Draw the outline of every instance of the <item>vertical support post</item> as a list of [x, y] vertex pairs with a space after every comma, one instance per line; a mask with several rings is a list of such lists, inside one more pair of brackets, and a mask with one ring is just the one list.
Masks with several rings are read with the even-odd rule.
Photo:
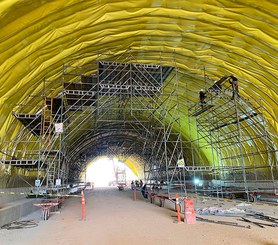
[[[59, 156], [58, 165], [58, 173], [57, 177], [58, 179], [62, 179], [61, 176], [62, 175], [61, 170], [62, 166], [61, 161], [64, 161], [64, 155], [63, 155], [62, 154], [62, 142], [63, 138], [62, 136], [62, 132], [60, 133], [59, 134]], [[55, 115], [56, 118], [58, 116], [60, 123], [62, 123], [63, 127], [63, 131], [64, 131], [64, 124], [63, 119], [64, 107], [63, 109], [64, 101], [64, 96], [62, 96], [61, 101], [60, 107], [56, 114], [57, 114], [59, 115]], [[62, 89], [64, 89], [64, 77], [63, 75], [62, 85]], [[62, 185], [62, 180], [61, 183]], [[63, 72], [64, 74], [64, 71]], [[59, 114], [60, 113], [60, 116]], [[63, 153], [64, 154], [64, 151]]]
[[85, 199], [83, 189], [81, 192], [81, 203], [82, 215], [82, 219], [84, 222], [86, 218], [85, 215]]
[[133, 195], [133, 200], [136, 201], [136, 186], [134, 184]]
[[233, 85], [233, 93], [234, 97], [233, 99], [235, 108], [236, 120], [236, 125], [238, 134], [237, 137], [239, 144], [239, 149], [241, 157], [241, 161], [242, 167], [241, 165], [243, 178], [244, 183], [244, 187], [247, 198], [247, 202], [249, 202], [250, 201], [249, 196], [249, 192], [247, 180], [246, 175], [245, 162], [243, 154], [242, 134], [242, 132], [240, 122], [239, 112], [237, 103], [238, 103], [236, 99], [238, 95], [236, 91]]
[[269, 135], [267, 122], [266, 122], [264, 113], [263, 112], [264, 106], [263, 108], [262, 100], [260, 100], [260, 108], [262, 111], [262, 122], [264, 129], [264, 134], [265, 138], [264, 140], [266, 145], [267, 159], [268, 164], [270, 169], [271, 178], [273, 187], [273, 194], [276, 194], [277, 192], [275, 181], [275, 178], [273, 172], [273, 165], [271, 159], [270, 148]]
[[40, 142], [38, 154], [38, 162], [37, 173], [37, 177], [36, 182], [37, 180], [38, 185], [36, 185], [37, 189], [37, 192], [39, 192], [39, 189], [43, 183], [40, 183], [41, 167], [43, 163], [42, 162], [43, 141], [43, 133], [44, 129], [43, 129], [44, 105], [45, 92], [46, 86], [46, 82], [44, 78], [43, 83], [42, 99], [41, 114], [41, 119], [40, 132], [40, 136], [39, 138]]
[[[215, 150], [217, 155], [217, 147], [214, 147], [215, 143], [213, 140], [214, 138], [214, 141], [216, 136], [215, 137], [212, 135], [212, 131], [210, 129], [209, 133], [210, 143], [211, 148], [212, 160], [213, 168], [216, 169], [218, 167], [219, 163], [219, 159], [217, 159], [217, 167], [215, 163], [216, 162], [215, 157]], [[222, 191], [222, 184], [220, 180], [218, 183], [217, 171], [214, 171], [214, 177], [216, 184], [217, 200], [217, 204], [219, 207], [219, 185], [220, 183], [220, 188]], [[212, 112], [208, 114], [208, 121], [212, 122], [212, 118], [216, 117], [217, 116], [212, 114], [214, 114], [213, 112], [215, 111], [212, 111]]]

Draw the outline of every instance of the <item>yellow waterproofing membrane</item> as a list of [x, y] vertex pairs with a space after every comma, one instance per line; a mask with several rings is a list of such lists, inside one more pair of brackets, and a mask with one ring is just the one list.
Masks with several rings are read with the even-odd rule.
[[[205, 66], [207, 76], [215, 80], [227, 74], [234, 74], [239, 78], [240, 92], [244, 98], [261, 99], [265, 109], [264, 114], [267, 120], [267, 126], [276, 150], [278, 143], [277, 134], [278, 130], [277, 115], [278, 88], [277, 84], [278, 68], [277, 56], [278, 52], [278, 22], [277, 17], [278, 9], [277, 0], [266, 0], [262, 1], [252, 0], [182, 0], [134, 0], [126, 1], [114, 0], [110, 1], [104, 0], [93, 1], [67, 0], [46, 1], [38, 0], [1, 0], [0, 5], [0, 116], [0, 139], [11, 139], [20, 129], [21, 124], [12, 117], [12, 109], [33, 91], [42, 91], [44, 78], [61, 80], [63, 64], [71, 63], [80, 65], [94, 61], [99, 53], [119, 54], [130, 48], [138, 50], [137, 58], [143, 62], [149, 63], [156, 62], [160, 55], [165, 58], [174, 56], [179, 73], [179, 87], [182, 135], [187, 140], [190, 133], [188, 128], [187, 101], [198, 102], [198, 90], [204, 87], [203, 70]], [[211, 162], [212, 154], [208, 151], [203, 151], [204, 157]], [[7, 130], [14, 126], [14, 131]]]

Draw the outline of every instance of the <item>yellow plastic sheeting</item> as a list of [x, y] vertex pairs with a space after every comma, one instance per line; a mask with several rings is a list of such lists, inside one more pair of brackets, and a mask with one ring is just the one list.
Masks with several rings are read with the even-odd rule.
[[[278, 88], [277, 84], [278, 70], [277, 58], [278, 48], [277, 34], [278, 26], [277, 14], [278, 10], [277, 1], [238, 0], [234, 1], [225, 0], [167, 1], [158, 0], [108, 1], [93, 1], [65, 0], [53, 1], [5, 0], [0, 2], [0, 68], [1, 72], [0, 85], [0, 138], [10, 138], [18, 132], [18, 127], [8, 135], [6, 130], [14, 120], [11, 115], [13, 108], [34, 90], [40, 91], [43, 87], [42, 78], [55, 79], [61, 79], [62, 64], [73, 63], [83, 64], [94, 61], [99, 53], [109, 53], [112, 60], [114, 54], [118, 54], [131, 47], [138, 51], [137, 58], [144, 62], [151, 63], [156, 62], [160, 55], [164, 57], [172, 57], [175, 53], [175, 61], [179, 69], [180, 74], [186, 74], [180, 80], [180, 87], [190, 89], [187, 93], [180, 91], [182, 125], [187, 124], [187, 117], [185, 113], [187, 100], [198, 101], [198, 90], [205, 85], [202, 78], [203, 68], [206, 67], [206, 75], [215, 80], [227, 74], [234, 74], [239, 78], [240, 90], [244, 97], [262, 99], [269, 129], [277, 149], [278, 142], [277, 135], [278, 130], [277, 115]], [[185, 139], [190, 134], [186, 128], [181, 131]]]
[[[138, 177], [139, 173], [138, 175], [138, 171], [136, 167], [134, 166], [140, 164], [138, 163], [138, 159], [137, 161], [133, 159], [133, 161], [136, 163], [134, 163], [130, 160], [127, 159], [125, 162], [127, 166], [131, 169], [134, 174]], [[141, 171], [142, 169], [142, 165], [140, 169]], [[139, 172], [142, 173], [142, 171]]]

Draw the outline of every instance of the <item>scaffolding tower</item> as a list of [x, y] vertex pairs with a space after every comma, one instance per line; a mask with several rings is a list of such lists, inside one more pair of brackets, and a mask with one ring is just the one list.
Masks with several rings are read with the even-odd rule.
[[[116, 55], [106, 54], [98, 55], [95, 62], [87, 65], [64, 65], [62, 71], [62, 81], [43, 81], [43, 92], [31, 94], [14, 109], [13, 115], [21, 124], [21, 130], [15, 135], [18, 125], [12, 123], [6, 133], [12, 139], [3, 139], [1, 143], [3, 151], [1, 162], [19, 168], [35, 169], [37, 173], [37, 187], [56, 188], [79, 178], [80, 172], [84, 171], [89, 160], [100, 155], [127, 158], [133, 155], [139, 155], [144, 164], [144, 177], [147, 185], [165, 187], [169, 194], [178, 192], [186, 194], [191, 188], [195, 193], [215, 192], [222, 196], [228, 188], [243, 192], [249, 197], [249, 192], [276, 192], [278, 172], [276, 151], [268, 131], [262, 103], [252, 99], [247, 100], [237, 94], [230, 85], [228, 76], [224, 76], [208, 88], [206, 103], [188, 103], [188, 125], [198, 129], [195, 137], [189, 127], [190, 138], [188, 142], [184, 142], [181, 136], [180, 109], [179, 97], [177, 91], [179, 79], [174, 57], [170, 59], [164, 59], [160, 56], [155, 64], [148, 64], [138, 61], [131, 51]], [[192, 176], [201, 178], [207, 182], [202, 188], [192, 181]], [[204, 162], [204, 151], [210, 151], [211, 159]], [[192, 158], [187, 156], [190, 149]]]
[[[5, 139], [1, 142], [4, 147], [5, 151], [1, 160], [2, 163], [21, 168], [35, 170], [37, 171], [37, 187], [41, 187], [43, 185], [50, 189], [62, 185], [62, 181], [56, 183], [57, 179], [62, 180], [66, 180], [66, 165], [65, 160], [61, 146], [61, 132], [57, 131], [57, 125], [61, 123], [62, 119], [61, 104], [61, 99], [55, 97], [56, 95], [56, 91], [53, 87], [57, 86], [57, 82], [52, 82], [44, 80], [44, 86], [43, 93], [32, 94], [27, 97], [18, 105], [13, 109], [13, 116], [22, 123], [22, 127], [18, 134], [16, 135], [10, 140]], [[13, 123], [8, 130], [7, 135], [15, 130]]]
[[254, 193], [259, 193], [263, 192], [276, 193], [277, 185], [278, 170], [275, 147], [270, 143], [272, 142], [268, 131], [266, 121], [263, 114], [264, 109], [261, 101], [243, 98], [232, 86], [230, 80], [230, 76], [224, 76], [207, 89], [207, 97], [205, 103], [193, 103], [188, 106], [189, 121], [189, 125], [196, 125], [198, 136], [194, 138], [192, 137], [190, 143], [199, 149], [199, 153], [204, 150], [211, 149], [212, 163], [210, 170], [202, 164], [200, 155], [197, 159], [192, 158], [192, 163], [193, 167], [190, 172], [204, 180], [204, 175], [210, 184], [205, 184], [201, 188], [195, 185], [195, 191], [204, 192], [214, 192], [222, 196], [228, 193], [243, 192], [248, 200], [252, 197]]
[[[182, 145], [182, 141], [180, 133], [179, 110], [178, 97], [175, 90], [177, 83], [177, 72], [174, 66], [162, 66], [161, 61], [157, 64], [147, 64], [136, 62], [135, 57], [129, 56], [127, 57], [120, 57], [113, 61], [100, 60], [97, 65], [97, 72], [89, 77], [83, 79], [83, 81], [91, 79], [91, 87], [86, 87], [86, 94], [83, 90], [84, 85], [74, 80], [80, 76], [78, 72], [78, 67], [65, 67], [64, 71], [66, 102], [66, 106], [72, 108], [78, 105], [78, 110], [67, 117], [67, 120], [71, 122], [66, 127], [78, 120], [78, 129], [91, 132], [85, 135], [81, 133], [77, 139], [78, 146], [73, 145], [73, 153], [82, 151], [86, 146], [94, 134], [104, 134], [108, 137], [94, 139], [91, 143], [96, 148], [90, 153], [86, 155], [91, 158], [101, 154], [108, 154], [110, 157], [122, 155], [126, 157], [136, 154], [142, 157], [145, 163], [144, 168], [146, 182], [150, 184], [154, 182], [163, 181], [169, 183], [183, 179], [181, 172], [177, 165], [178, 160], [183, 158]], [[179, 129], [178, 133], [173, 132], [174, 127]]]
[[[15, 109], [13, 115], [22, 123], [22, 129], [9, 143], [5, 142], [7, 154], [3, 157], [2, 162], [6, 164], [37, 169], [38, 187], [45, 186], [50, 189], [55, 188], [66, 183], [68, 179], [73, 180], [78, 178], [77, 174], [84, 169], [87, 160], [100, 154], [107, 154], [108, 157], [138, 155], [145, 161], [145, 181], [150, 184], [160, 181], [167, 182], [170, 191], [171, 183], [182, 182], [184, 178], [184, 169], [178, 167], [178, 161], [183, 161], [182, 141], [180, 133], [179, 104], [176, 89], [178, 80], [175, 62], [160, 58], [156, 64], [139, 63], [131, 53], [127, 52], [116, 57], [111, 61], [107, 59], [107, 55], [99, 55], [95, 63], [81, 66], [65, 65], [63, 69], [63, 81], [50, 81], [44, 80], [44, 86], [42, 94], [30, 95]], [[163, 62], [172, 63], [173, 66], [163, 65]]]

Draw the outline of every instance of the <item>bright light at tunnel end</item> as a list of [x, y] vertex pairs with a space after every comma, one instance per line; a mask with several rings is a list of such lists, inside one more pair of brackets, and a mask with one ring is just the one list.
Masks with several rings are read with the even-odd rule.
[[91, 163], [87, 168], [86, 171], [86, 182], [93, 182], [95, 187], [111, 187], [116, 186], [116, 176], [115, 171], [118, 169], [125, 170], [126, 172], [126, 180], [127, 184], [133, 180], [139, 179], [137, 177], [127, 165], [116, 158], [104, 158]]

